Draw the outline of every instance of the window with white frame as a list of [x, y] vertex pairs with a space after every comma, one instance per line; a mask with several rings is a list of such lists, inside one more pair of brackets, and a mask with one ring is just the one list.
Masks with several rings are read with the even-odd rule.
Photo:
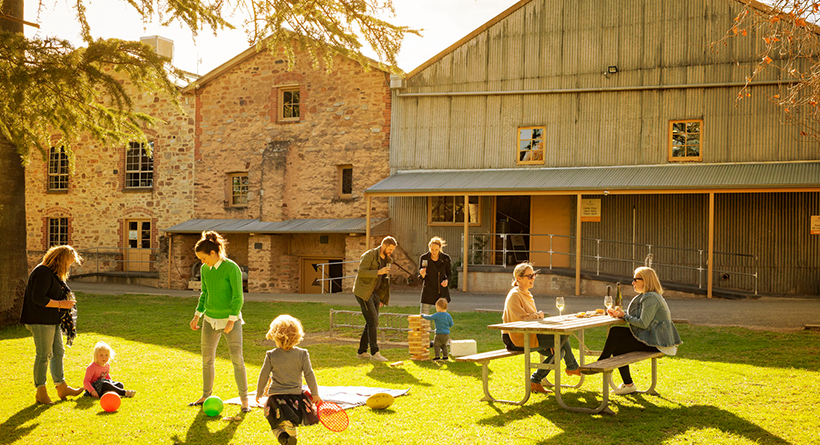
[[249, 179], [248, 173], [233, 173], [229, 175], [230, 187], [230, 205], [233, 207], [247, 207], [248, 203]]
[[153, 185], [154, 160], [153, 141], [150, 141], [147, 148], [144, 143], [134, 142], [129, 142], [126, 154], [125, 179], [125, 188], [151, 188]]
[[48, 169], [48, 190], [53, 191], [59, 191], [68, 190], [69, 172], [69, 159], [62, 146], [60, 147], [51, 147], [49, 152]]

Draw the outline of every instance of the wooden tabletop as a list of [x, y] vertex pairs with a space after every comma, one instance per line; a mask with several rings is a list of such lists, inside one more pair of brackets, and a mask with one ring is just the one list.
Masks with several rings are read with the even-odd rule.
[[550, 317], [538, 320], [531, 320], [489, 325], [488, 328], [510, 332], [536, 332], [540, 331], [547, 332], [571, 332], [596, 327], [622, 324], [626, 323], [620, 318], [614, 318], [607, 315], [598, 315], [580, 318], [573, 314], [567, 315]]

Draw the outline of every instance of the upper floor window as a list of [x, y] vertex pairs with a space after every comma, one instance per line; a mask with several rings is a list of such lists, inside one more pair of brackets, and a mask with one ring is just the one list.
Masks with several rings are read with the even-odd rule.
[[126, 154], [125, 183], [125, 188], [149, 188], [153, 186], [153, 172], [154, 168], [153, 155], [153, 142], [152, 140], [147, 148], [150, 154], [146, 151], [145, 144], [137, 142], [129, 142]]
[[[428, 225], [463, 225], [464, 221], [464, 196], [437, 196], [428, 198]], [[479, 205], [479, 196], [469, 196], [469, 225], [476, 226], [480, 224]]]
[[68, 218], [49, 218], [48, 222], [49, 248], [58, 245], [65, 245], [69, 244], [68, 235]]
[[703, 120], [695, 119], [693, 120], [678, 120], [669, 122], [669, 144], [668, 161], [702, 161], [702, 132]]
[[49, 152], [48, 171], [48, 190], [55, 191], [68, 190], [69, 170], [69, 162], [67, 154], [64, 151], [64, 147], [51, 147]]
[[231, 192], [230, 201], [232, 207], [247, 207], [248, 203], [249, 177], [248, 173], [234, 173], [229, 175]]
[[518, 132], [518, 151], [517, 164], [521, 165], [534, 164], [544, 164], [544, 149], [545, 145], [544, 143], [545, 127], [519, 127]]
[[343, 199], [352, 197], [353, 189], [353, 167], [350, 165], [340, 165], [338, 168], [338, 189], [337, 191], [338, 197]]
[[280, 114], [279, 118], [283, 121], [298, 121], [300, 118], [300, 90], [298, 86], [294, 87], [289, 87], [280, 89], [280, 111], [279, 109]]

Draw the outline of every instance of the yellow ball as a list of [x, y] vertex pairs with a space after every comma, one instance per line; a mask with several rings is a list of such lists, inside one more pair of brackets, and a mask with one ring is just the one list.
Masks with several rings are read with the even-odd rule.
[[394, 397], [387, 393], [377, 393], [370, 396], [366, 401], [366, 405], [372, 409], [385, 409], [390, 406], [391, 406], [394, 401]]

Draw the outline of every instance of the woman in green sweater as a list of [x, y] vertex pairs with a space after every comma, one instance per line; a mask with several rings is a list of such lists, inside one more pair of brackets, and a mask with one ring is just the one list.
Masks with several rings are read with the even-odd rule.
[[203, 363], [203, 390], [202, 397], [188, 405], [199, 406], [212, 394], [215, 370], [214, 365], [216, 349], [223, 332], [227, 340], [230, 354], [234, 369], [234, 374], [242, 405], [242, 412], [250, 412], [247, 394], [247, 379], [243, 356], [242, 321], [241, 311], [243, 304], [243, 293], [241, 273], [239, 266], [225, 256], [225, 240], [215, 231], [205, 231], [195, 246], [195, 253], [203, 264], [201, 268], [201, 293], [195, 315], [190, 324], [191, 329], [199, 330], [198, 322], [204, 314], [204, 321], [202, 325], [201, 348]]

